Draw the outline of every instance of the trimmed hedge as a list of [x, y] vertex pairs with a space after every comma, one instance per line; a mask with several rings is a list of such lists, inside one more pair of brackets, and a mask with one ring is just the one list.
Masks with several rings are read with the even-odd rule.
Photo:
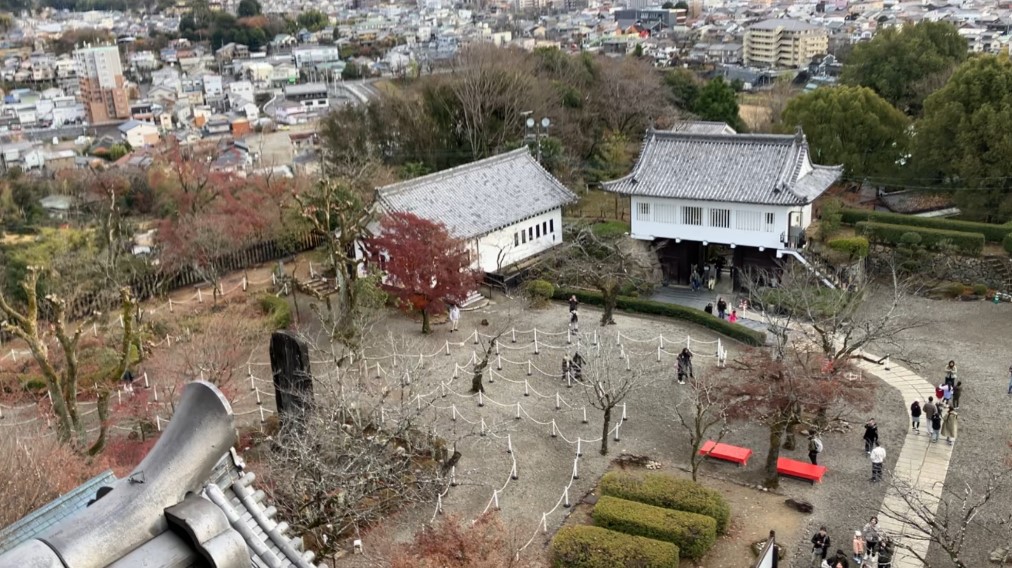
[[659, 507], [709, 516], [715, 520], [718, 534], [723, 534], [727, 531], [731, 512], [730, 507], [718, 492], [704, 487], [690, 480], [678, 478], [668, 474], [655, 472], [636, 473], [625, 471], [614, 471], [606, 474], [602, 479], [599, 486], [602, 495], [625, 499]]
[[927, 228], [904, 225], [896, 225], [867, 221], [861, 221], [856, 224], [858, 232], [874, 240], [893, 245], [902, 244], [904, 234], [915, 233], [921, 235], [921, 243], [928, 248], [937, 248], [942, 241], [950, 241], [958, 250], [970, 255], [979, 255], [983, 248], [985, 241], [985, 236], [980, 233], [971, 233]]
[[622, 533], [594, 526], [577, 525], [575, 526], [562, 526], [551, 541], [552, 566], [556, 568], [613, 568], [617, 567], [656, 568], [679, 568], [679, 549], [671, 543]]
[[[766, 337], [765, 333], [753, 330], [743, 325], [731, 323], [701, 310], [684, 306], [624, 296], [619, 296], [617, 303], [617, 308], [631, 312], [663, 316], [684, 320], [699, 324], [719, 333], [747, 344], [760, 346], [765, 345]], [[576, 296], [581, 303], [592, 305], [603, 305], [602, 294], [596, 291], [559, 288], [555, 290], [554, 299], [565, 301], [572, 295]]]
[[1004, 250], [1012, 255], [1012, 233], [1011, 233], [1005, 237], [1002, 243]]
[[978, 233], [983, 235], [988, 242], [1002, 243], [1006, 236], [1012, 233], [1012, 226], [938, 218], [924, 217], [877, 211], [850, 209], [843, 209], [842, 214], [843, 222], [852, 225], [864, 221], [880, 223], [968, 233]]
[[706, 554], [716, 541], [716, 521], [711, 517], [694, 513], [679, 511], [607, 496], [601, 496], [598, 501], [592, 515], [597, 526], [633, 535], [669, 542], [678, 546], [681, 556], [700, 560]]
[[859, 259], [864, 258], [868, 256], [870, 246], [866, 237], [845, 237], [843, 238], [838, 238], [828, 241], [827, 245], [830, 249], [847, 254], [852, 258]]
[[540, 279], [537, 279], [526, 282], [526, 290], [533, 300], [539, 303], [546, 303], [552, 298], [555, 291], [553, 284], [545, 280]]

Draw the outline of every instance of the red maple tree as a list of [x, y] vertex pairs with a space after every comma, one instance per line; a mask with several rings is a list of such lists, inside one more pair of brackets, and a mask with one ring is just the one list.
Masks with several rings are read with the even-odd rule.
[[421, 312], [423, 333], [430, 333], [430, 315], [446, 308], [447, 303], [461, 303], [477, 288], [484, 275], [471, 267], [470, 255], [464, 241], [452, 237], [443, 224], [430, 221], [406, 212], [390, 213], [382, 219], [379, 232], [365, 241], [369, 259], [384, 270], [387, 284], [401, 301], [402, 309]]

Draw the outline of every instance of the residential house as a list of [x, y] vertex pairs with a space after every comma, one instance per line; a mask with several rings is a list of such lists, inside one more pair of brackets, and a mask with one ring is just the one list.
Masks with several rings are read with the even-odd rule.
[[812, 221], [812, 202], [840, 178], [843, 168], [812, 165], [807, 141], [800, 131], [794, 135], [732, 134], [725, 129], [708, 127], [679, 131], [650, 131], [633, 171], [626, 177], [603, 183], [606, 191], [630, 197], [632, 238], [653, 242], [656, 246], [666, 281], [688, 284], [691, 269], [719, 257], [731, 260], [727, 264], [739, 268], [750, 265], [773, 267], [776, 259], [786, 254], [807, 263], [802, 252], [805, 231]]
[[119, 126], [118, 129], [123, 139], [129, 144], [131, 148], [139, 148], [156, 145], [160, 142], [159, 128], [152, 123], [131, 119]]
[[376, 198], [380, 212], [409, 212], [426, 219], [444, 224], [452, 236], [467, 241], [472, 267], [503, 278], [516, 266], [562, 243], [562, 207], [576, 200], [576, 196], [542, 167], [531, 155], [526, 147], [454, 168], [376, 189]]

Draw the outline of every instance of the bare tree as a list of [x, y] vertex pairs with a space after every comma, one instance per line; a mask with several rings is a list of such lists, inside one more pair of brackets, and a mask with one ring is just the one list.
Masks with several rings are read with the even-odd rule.
[[606, 345], [602, 342], [590, 357], [582, 357], [584, 361], [580, 368], [581, 381], [589, 404], [602, 412], [603, 419], [600, 455], [607, 455], [614, 411], [625, 402], [629, 395], [635, 391], [646, 388], [655, 382], [656, 372], [651, 372], [637, 364], [633, 364], [624, 348]]
[[[728, 420], [728, 408], [732, 405], [722, 394], [716, 376], [705, 372], [693, 374], [688, 381], [688, 392], [683, 404], [676, 407], [676, 414], [680, 423], [689, 433], [691, 451], [690, 460], [692, 479], [696, 482], [699, 466], [709, 454], [701, 455], [700, 450], [710, 431], [719, 426], [715, 441], [718, 444], [731, 430]], [[683, 405], [689, 407], [683, 409]]]
[[[132, 347], [138, 346], [134, 322], [135, 302], [127, 288], [120, 289], [122, 338], [114, 352], [114, 361], [109, 366], [100, 361], [82, 361], [80, 354], [81, 342], [84, 331], [90, 328], [100, 314], [95, 314], [81, 322], [72, 330], [67, 322], [67, 302], [52, 293], [44, 299], [52, 315], [49, 323], [41, 319], [38, 292], [39, 268], [30, 267], [24, 280], [21, 284], [26, 296], [26, 305], [23, 311], [16, 309], [0, 292], [0, 311], [7, 318], [1, 328], [26, 343], [42, 373], [57, 421], [57, 436], [60, 441], [69, 444], [78, 451], [93, 455], [100, 453], [105, 447], [109, 424], [109, 396], [130, 363]], [[78, 402], [84, 386], [90, 387], [96, 395], [99, 431], [97, 436], [89, 445], [85, 423], [78, 409]], [[85, 373], [81, 366], [86, 363], [96, 367], [86, 385], [81, 383]], [[49, 344], [54, 338], [59, 347], [58, 356], [51, 354]]]
[[[895, 270], [891, 271], [888, 283], [883, 286], [868, 280], [855, 281], [846, 289], [835, 289], [825, 286], [820, 276], [799, 263], [791, 262], [781, 272], [759, 271], [745, 272], [743, 276], [753, 303], [763, 309], [763, 317], [777, 329], [790, 329], [818, 348], [832, 365], [844, 361], [871, 344], [895, 346], [898, 336], [905, 331], [924, 325], [922, 320], [905, 311], [909, 296], [906, 284], [900, 280]], [[778, 279], [778, 285], [774, 288], [764, 285]]]
[[601, 326], [615, 324], [613, 313], [620, 293], [624, 288], [631, 287], [641, 290], [652, 289], [654, 280], [656, 260], [643, 246], [622, 235], [612, 236], [598, 236], [590, 226], [577, 226], [572, 228], [567, 227], [564, 242], [545, 255], [538, 268], [541, 273], [548, 274], [561, 286], [590, 288], [601, 293], [604, 312], [601, 319]]
[[480, 392], [485, 392], [483, 381], [484, 374], [495, 351], [500, 338], [505, 332], [511, 320], [507, 319], [490, 338], [483, 338], [479, 333], [478, 340], [481, 347], [481, 352], [474, 364], [471, 388], [471, 392], [475, 393]]
[[[909, 551], [925, 568], [938, 568], [945, 566], [968, 568], [981, 565], [983, 555], [979, 547], [969, 546], [967, 540], [975, 536], [996, 547], [994, 551], [998, 565], [1004, 565], [1012, 559], [1012, 513], [1002, 505], [1001, 498], [1007, 493], [1012, 475], [1012, 471], [1006, 467], [980, 470], [975, 483], [964, 482], [960, 484], [946, 483], [938, 487], [924, 488], [912, 485], [897, 476], [892, 475], [881, 515], [904, 525], [903, 535], [896, 540], [896, 546]], [[940, 564], [928, 551], [932, 545], [944, 553], [945, 562]]]

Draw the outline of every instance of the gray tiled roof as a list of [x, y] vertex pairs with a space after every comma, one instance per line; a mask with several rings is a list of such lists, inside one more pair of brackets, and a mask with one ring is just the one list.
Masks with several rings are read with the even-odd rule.
[[650, 131], [633, 173], [620, 179], [603, 183], [606, 190], [621, 194], [740, 203], [779, 205], [793, 205], [809, 203], [821, 194], [841, 176], [842, 167], [815, 166], [810, 163], [807, 141], [800, 135], [755, 135], [747, 134], [721, 135]]
[[577, 199], [575, 195], [538, 164], [525, 147], [510, 152], [447, 170], [377, 189], [377, 201], [385, 211], [409, 212], [429, 220], [442, 222], [453, 236], [464, 239], [478, 237], [532, 216], [554, 209]]
[[680, 121], [673, 125], [670, 132], [677, 132], [693, 134], [709, 134], [713, 135], [728, 134], [736, 134], [735, 130], [725, 122], [713, 121]]

